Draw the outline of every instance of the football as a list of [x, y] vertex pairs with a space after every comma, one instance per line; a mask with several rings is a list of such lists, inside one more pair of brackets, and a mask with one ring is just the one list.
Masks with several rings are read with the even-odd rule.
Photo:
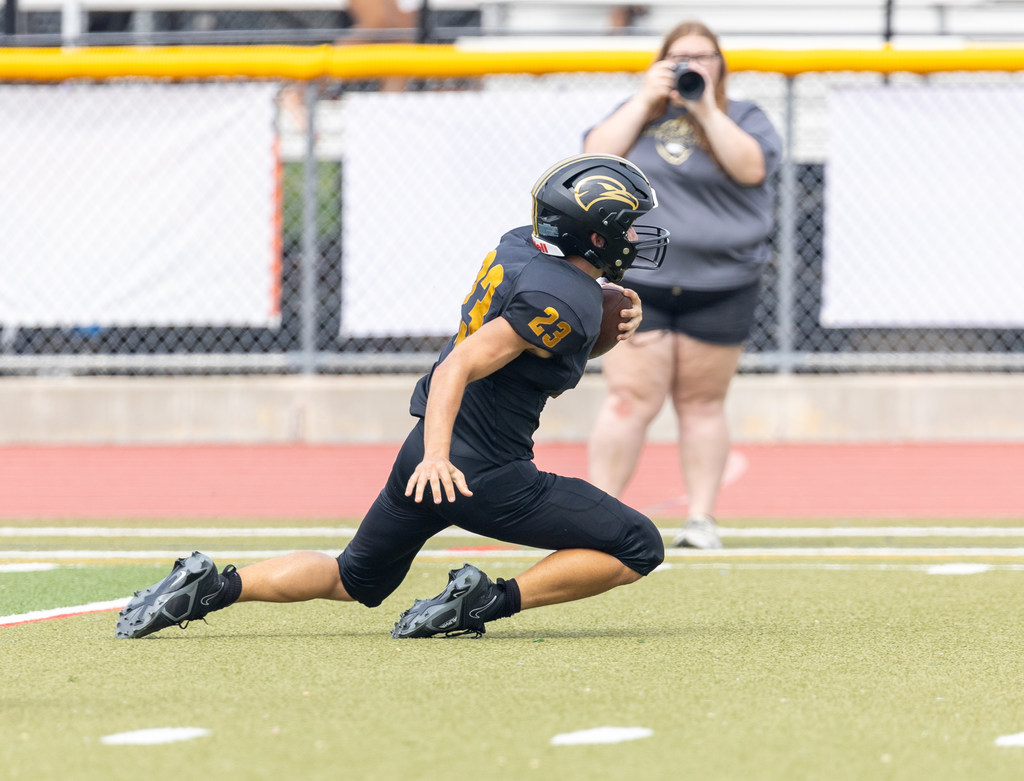
[[590, 353], [589, 358], [598, 357], [606, 353], [614, 347], [620, 332], [618, 327], [623, 321], [621, 310], [632, 307], [632, 300], [619, 289], [606, 285], [603, 289], [603, 312], [599, 335]]

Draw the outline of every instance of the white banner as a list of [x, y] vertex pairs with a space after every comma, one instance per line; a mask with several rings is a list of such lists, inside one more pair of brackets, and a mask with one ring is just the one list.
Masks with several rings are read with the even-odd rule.
[[822, 323], [830, 327], [1024, 327], [1024, 110], [1024, 89], [1009, 87], [936, 87], [914, 88], [875, 87], [839, 89], [829, 95], [829, 141], [825, 196], [825, 224]]
[[[517, 93], [478, 92], [353, 94], [346, 99], [343, 177], [343, 267], [341, 336], [448, 335], [456, 331], [460, 307], [484, 258], [505, 231], [531, 222], [531, 186], [552, 163], [581, 151], [582, 132], [605, 116], [627, 93], [547, 90]], [[488, 117], [488, 124], [481, 128], [480, 117]]]
[[187, 324], [268, 326], [278, 321], [280, 264], [274, 84], [139, 85], [0, 86], [0, 324], [30, 326], [180, 325]]

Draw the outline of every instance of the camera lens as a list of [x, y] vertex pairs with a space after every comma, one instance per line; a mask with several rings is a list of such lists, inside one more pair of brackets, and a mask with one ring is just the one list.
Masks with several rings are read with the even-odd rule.
[[696, 100], [700, 98], [704, 91], [705, 87], [705, 82], [703, 77], [698, 73], [690, 69], [687, 63], [680, 63], [675, 68], [676, 88], [682, 98], [689, 100]]

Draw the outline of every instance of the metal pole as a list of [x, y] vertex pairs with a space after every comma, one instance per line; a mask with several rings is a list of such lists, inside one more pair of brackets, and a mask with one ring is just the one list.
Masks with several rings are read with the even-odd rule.
[[787, 76], [785, 94], [785, 127], [784, 150], [780, 173], [778, 253], [777, 336], [779, 355], [779, 371], [784, 374], [791, 373], [796, 362], [794, 337], [795, 307], [796, 230], [797, 208], [795, 165], [793, 157], [794, 115], [795, 99], [793, 78]]
[[17, 14], [18, 4], [17, 0], [6, 0], [4, 12], [4, 36], [14, 36], [17, 32]]
[[79, 0], [64, 0], [62, 5], [61, 24], [61, 31], [62, 43], [66, 46], [74, 45], [77, 40], [81, 37], [83, 29], [83, 11]]
[[[885, 9], [883, 39], [886, 46], [890, 45], [893, 35], [893, 17], [895, 0], [886, 0]], [[883, 84], [888, 85], [890, 81], [890, 75], [887, 73], [883, 75]]]
[[306, 115], [306, 145], [303, 169], [302, 241], [300, 301], [301, 333], [301, 369], [304, 374], [313, 374], [316, 370], [316, 322], [317, 304], [316, 300], [317, 236], [317, 170], [315, 148], [316, 129], [315, 124], [315, 114], [317, 98], [317, 86], [311, 81], [305, 85], [304, 92]]
[[431, 42], [433, 37], [433, 28], [430, 8], [428, 0], [422, 0], [419, 15], [418, 43], [422, 44]]

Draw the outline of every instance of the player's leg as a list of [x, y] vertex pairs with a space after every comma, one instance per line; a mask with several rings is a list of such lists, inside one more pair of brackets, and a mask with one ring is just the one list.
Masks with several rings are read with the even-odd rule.
[[648, 428], [663, 406], [669, 391], [673, 370], [673, 342], [670, 332], [660, 330], [641, 332], [614, 348], [602, 358], [602, 373], [606, 386], [606, 394], [593, 425], [588, 445], [589, 481], [614, 496], [620, 496], [633, 474], [645, 442]]
[[364, 517], [349, 545], [338, 558], [312, 551], [305, 551], [259, 562], [237, 570], [243, 584], [239, 601], [296, 602], [319, 599], [360, 602], [375, 607], [400, 584], [424, 542], [449, 524], [436, 516], [430, 504], [416, 504], [404, 497], [404, 488], [409, 472], [405, 469], [406, 462], [419, 461], [415, 453], [410, 455], [404, 447], [397, 459], [388, 483]]
[[449, 573], [449, 583], [437, 597], [419, 602], [400, 616], [393, 637], [424, 637], [440, 634], [483, 633], [485, 623], [526, 609], [589, 597], [635, 581], [652, 571], [665, 557], [660, 532], [649, 519], [585, 481], [538, 472], [531, 462], [517, 462], [474, 475], [475, 493], [470, 501], [458, 501], [448, 509], [449, 519], [468, 530], [508, 542], [557, 551], [512, 580], [494, 582], [470, 563]]
[[609, 554], [589, 549], [565, 549], [554, 552], [515, 578], [520, 591], [522, 610], [573, 601], [597, 595], [616, 587], [633, 583], [643, 576]]
[[242, 601], [297, 602], [320, 598], [347, 601], [353, 600], [341, 583], [337, 559], [328, 555], [312, 551], [298, 552], [261, 561], [237, 570], [229, 564], [221, 572], [209, 557], [197, 551], [176, 561], [170, 574], [154, 585], [135, 594], [118, 616], [116, 637], [136, 639], [174, 625], [184, 626], [187, 622], [203, 619], [211, 613]]
[[173, 625], [184, 627], [190, 621], [202, 619], [210, 612], [227, 607], [239, 597], [241, 585], [237, 571], [230, 565], [220, 572], [212, 560], [196, 550], [191, 555], [179, 558], [173, 565], [170, 573], [152, 586], [136, 592], [119, 613], [115, 633], [118, 638], [137, 639]]
[[419, 427], [411, 433], [399, 453], [386, 486], [365, 517], [349, 547], [337, 558], [310, 550], [261, 561], [238, 570], [230, 565], [220, 572], [209, 557], [197, 551], [176, 561], [170, 574], [151, 587], [135, 593], [118, 617], [116, 637], [139, 638], [173, 625], [181, 626], [240, 601], [299, 602], [320, 598], [343, 601], [359, 601], [374, 607], [398, 585], [423, 542], [448, 523], [434, 516], [431, 508], [413, 504], [404, 498], [404, 487], [412, 468], [422, 457], [422, 437]]
[[318, 599], [361, 602], [375, 607], [399, 585], [423, 543], [448, 524], [435, 515], [432, 505], [414, 503], [403, 495], [410, 470], [422, 459], [422, 440], [418, 427], [410, 436], [397, 457], [386, 485], [367, 513], [345, 551], [337, 558], [315, 551], [302, 551], [255, 563], [237, 570], [243, 586], [238, 601], [297, 602]]
[[500, 578], [495, 583], [483, 572], [470, 563], [449, 572], [449, 582], [441, 593], [432, 599], [416, 601], [412, 607], [401, 615], [392, 632], [394, 638], [428, 637], [443, 633], [449, 636], [473, 634], [477, 637], [484, 635], [486, 622], [511, 616], [523, 610], [577, 600], [597, 595], [616, 587], [634, 582], [643, 576], [608, 553], [582, 548], [556, 551], [517, 577], [506, 581]]
[[256, 601], [286, 603], [322, 599], [345, 601], [353, 601], [341, 582], [337, 559], [327, 554], [313, 551], [301, 551], [255, 563], [237, 570], [243, 584], [238, 602]]
[[537, 472], [537, 483], [544, 486], [537, 499], [504, 529], [498, 532], [501, 538], [554, 552], [515, 578], [521, 597], [521, 608], [526, 609], [576, 600], [596, 595], [622, 585], [633, 583], [654, 569], [664, 559], [664, 548], [660, 531], [647, 517], [585, 481]]
[[336, 569], [345, 592], [355, 600], [368, 607], [376, 607], [399, 586], [406, 576], [417, 554], [427, 540], [451, 524], [439, 512], [432, 501], [416, 502], [405, 496], [405, 487], [411, 475], [423, 457], [423, 425], [421, 421], [410, 433], [397, 456], [387, 483], [360, 524], [352, 540], [336, 561]]

